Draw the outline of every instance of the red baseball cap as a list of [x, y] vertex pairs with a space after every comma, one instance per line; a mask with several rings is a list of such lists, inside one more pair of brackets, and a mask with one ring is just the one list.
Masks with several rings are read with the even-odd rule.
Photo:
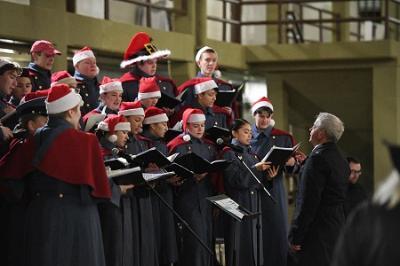
[[39, 40], [34, 42], [31, 48], [30, 53], [35, 52], [43, 52], [48, 55], [61, 55], [61, 53], [59, 50], [55, 49], [54, 45], [50, 42], [45, 40]]

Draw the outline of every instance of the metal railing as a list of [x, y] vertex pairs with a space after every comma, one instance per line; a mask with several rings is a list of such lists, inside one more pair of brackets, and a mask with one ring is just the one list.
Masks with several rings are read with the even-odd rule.
[[[346, 24], [350, 29], [350, 24], [354, 23], [357, 25], [356, 30], [348, 30], [349, 37], [355, 37], [359, 41], [363, 38], [362, 29], [363, 22], [371, 21], [383, 25], [384, 39], [392, 38], [398, 40], [400, 37], [400, 0], [338, 0], [329, 1], [325, 0], [263, 0], [255, 1], [233, 0], [214, 0], [214, 1], [223, 3], [222, 16], [207, 16], [208, 20], [222, 23], [222, 40], [227, 41], [240, 42], [242, 26], [252, 26], [261, 25], [277, 27], [277, 42], [280, 43], [288, 42], [292, 39], [299, 42], [325, 42], [324, 33], [329, 32], [332, 37], [331, 40], [341, 41], [343, 36], [342, 33], [342, 27]], [[240, 10], [245, 6], [253, 6], [275, 7], [277, 11], [277, 18], [273, 19], [246, 21], [242, 21], [240, 13], [229, 16], [226, 9], [228, 4]], [[314, 7], [311, 3], [348, 3], [357, 3], [356, 16], [345, 15], [325, 9]], [[319, 38], [312, 40], [308, 40], [304, 38], [304, 25], [318, 28]], [[372, 12], [366, 12], [362, 10], [361, 3], [367, 4], [374, 3]], [[308, 8], [308, 14], [312, 11], [317, 12], [317, 18], [305, 18], [304, 14]], [[231, 32], [231, 36], [227, 36], [227, 24], [238, 29]], [[372, 38], [376, 38], [374, 30]]]

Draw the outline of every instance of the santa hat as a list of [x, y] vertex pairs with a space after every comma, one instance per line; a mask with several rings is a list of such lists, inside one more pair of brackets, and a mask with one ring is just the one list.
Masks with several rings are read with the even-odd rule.
[[147, 108], [145, 112], [145, 118], [143, 122], [143, 124], [151, 124], [164, 122], [168, 122], [168, 117], [165, 112], [161, 109], [153, 106], [148, 108]]
[[187, 108], [183, 113], [182, 118], [182, 125], [183, 131], [187, 131], [186, 130], [187, 123], [196, 123], [203, 122], [207, 119], [206, 118], [202, 110], [198, 109]]
[[114, 91], [123, 92], [123, 90], [121, 82], [117, 79], [111, 79], [110, 77], [106, 76], [104, 76], [102, 80], [101, 85], [98, 87], [100, 88], [99, 93], [101, 94], [110, 92]]
[[19, 105], [20, 105], [28, 101], [38, 98], [47, 98], [48, 95], [50, 91], [50, 89], [45, 89], [47, 90], [39, 90], [32, 92], [26, 94], [21, 100]]
[[124, 116], [120, 115], [109, 115], [105, 120], [100, 122], [98, 125], [97, 130], [101, 130], [107, 132], [109, 132], [108, 140], [113, 143], [117, 141], [117, 136], [114, 131], [129, 131], [130, 133], [131, 129], [130, 124]]
[[148, 78], [141, 78], [140, 80], [139, 87], [138, 100], [140, 100], [152, 98], [161, 98], [161, 94], [159, 86], [155, 77], [150, 77]]
[[265, 107], [271, 109], [272, 113], [273, 111], [273, 106], [271, 100], [266, 97], [263, 97], [261, 98], [255, 102], [253, 104], [251, 108], [252, 114], [254, 115], [257, 109], [262, 108], [260, 107]]
[[65, 84], [57, 84], [50, 88], [50, 91], [45, 102], [48, 114], [57, 114], [69, 110], [82, 103], [82, 97], [78, 94], [67, 85]]
[[68, 85], [71, 87], [75, 87], [70, 85], [76, 84], [75, 85], [78, 83], [77, 82], [74, 77], [71, 76], [67, 71], [63, 70], [64, 71], [59, 71], [52, 74], [51, 79], [51, 85], [53, 86], [56, 84], [63, 83]]
[[163, 58], [167, 57], [171, 54], [170, 50], [158, 50], [151, 42], [151, 38], [147, 33], [143, 32], [139, 32], [133, 36], [126, 50], [125, 51], [123, 60], [120, 65], [122, 69], [123, 68], [135, 63], [152, 59]]
[[209, 90], [216, 89], [219, 87], [213, 79], [208, 79], [210, 80], [203, 81], [194, 85], [194, 93], [197, 95]]
[[88, 58], [94, 58], [95, 60], [95, 56], [93, 52], [90, 47], [85, 46], [80, 50], [76, 52], [75, 53], [72, 59], [73, 61], [73, 65], [74, 67], [81, 61]]
[[131, 116], [143, 116], [145, 115], [144, 110], [141, 105], [140, 101], [136, 101], [134, 102], [122, 102], [120, 106], [118, 114], [126, 117]]
[[208, 46], [203, 46], [205, 47], [200, 48], [196, 54], [195, 57], [195, 62], [196, 62], [200, 61], [201, 55], [206, 51], [211, 51], [216, 54], [217, 54], [215, 50], [212, 48]]

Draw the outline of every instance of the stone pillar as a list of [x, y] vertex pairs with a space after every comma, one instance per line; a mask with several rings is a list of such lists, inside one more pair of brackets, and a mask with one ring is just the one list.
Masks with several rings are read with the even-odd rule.
[[382, 63], [373, 67], [373, 89], [372, 93], [373, 119], [373, 145], [374, 177], [374, 183], [375, 189], [388, 174], [392, 168], [392, 163], [386, 147], [381, 141], [386, 140], [398, 144], [400, 143], [400, 80], [399, 82], [400, 69], [397, 63]]

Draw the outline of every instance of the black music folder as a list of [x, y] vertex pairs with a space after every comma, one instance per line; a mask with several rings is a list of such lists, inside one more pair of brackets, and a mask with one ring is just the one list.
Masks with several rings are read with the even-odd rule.
[[230, 143], [231, 135], [231, 133], [229, 129], [221, 127], [215, 126], [214, 126], [204, 131], [207, 138], [214, 142], [219, 138], [221, 138], [223, 139], [225, 143]]
[[176, 172], [167, 172], [145, 173], [142, 172], [140, 167], [136, 167], [132, 168], [115, 170], [112, 170], [107, 172], [109, 178], [112, 178], [114, 182], [118, 185], [128, 185], [133, 184], [137, 186], [146, 184], [146, 183], [164, 180], [176, 175]]
[[300, 146], [300, 143], [299, 143], [291, 148], [290, 148], [274, 146], [272, 147], [262, 160], [262, 162], [271, 162], [272, 165], [279, 166], [284, 166], [286, 162], [297, 150]]
[[193, 177], [194, 173], [190, 170], [185, 167], [174, 162], [174, 163], [171, 164], [165, 167], [164, 169], [169, 172], [175, 172], [177, 176], [182, 177], [180, 178], [185, 179]]
[[116, 158], [112, 158], [104, 160], [105, 167], [107, 168], [107, 167], [111, 169], [109, 170], [116, 170], [125, 168], [129, 166], [129, 162], [125, 159], [120, 157]]
[[171, 164], [177, 155], [178, 154], [174, 154], [168, 157], [167, 157], [163, 154], [155, 147], [154, 147], [133, 156], [133, 161], [134, 161], [143, 166], [145, 166], [149, 164], [150, 163], [154, 163], [159, 167], [161, 168]]
[[172, 97], [165, 93], [161, 92], [161, 98], [159, 98], [157, 103], [156, 106], [160, 108], [164, 107], [166, 108], [173, 109], [182, 102], [174, 97]]
[[210, 162], [193, 152], [191, 152], [179, 157], [177, 157], [174, 162], [183, 166], [192, 171], [196, 174], [200, 174], [208, 172], [209, 173], [220, 171], [228, 167], [231, 162], [226, 160], [217, 160]]
[[241, 91], [244, 86], [244, 83], [243, 83], [236, 89], [219, 89], [218, 92], [216, 99], [215, 104], [222, 107], [227, 106], [231, 106], [234, 100], [236, 100], [237, 97]]

